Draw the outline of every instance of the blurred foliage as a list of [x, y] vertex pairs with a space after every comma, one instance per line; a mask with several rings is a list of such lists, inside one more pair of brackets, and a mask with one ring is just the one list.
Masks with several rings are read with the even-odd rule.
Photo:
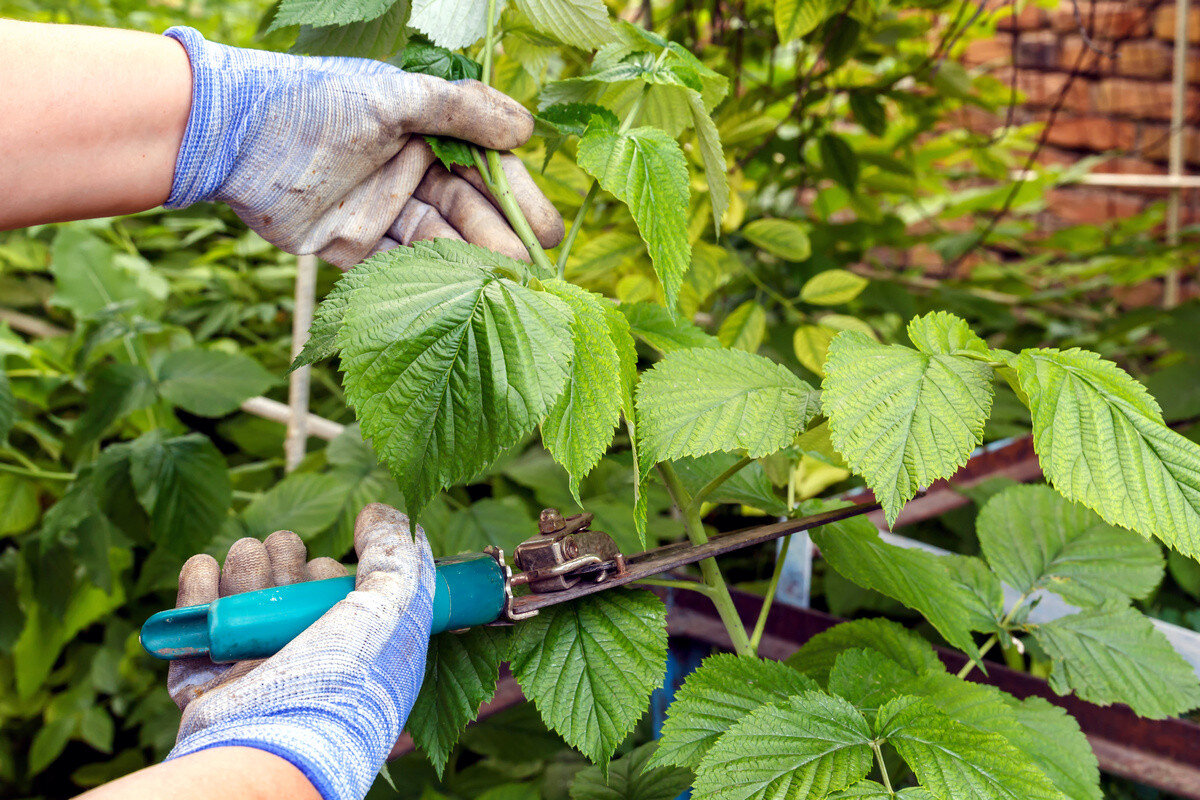
[[[327, 446], [316, 446], [296, 473], [283, 477], [283, 426], [237, 410], [241, 400], [259, 393], [284, 400], [295, 260], [266, 244], [223, 207], [196, 206], [184, 211], [40, 227], [0, 235], [0, 352], [6, 376], [0, 388], [0, 692], [0, 786], [11, 796], [64, 796], [159, 760], [172, 745], [179, 714], [165, 692], [165, 667], [140, 651], [136, 627], [151, 613], [173, 603], [175, 569], [190, 551], [222, 554], [237, 537], [294, 528], [316, 555], [346, 555], [354, 512], [367, 501], [400, 502], [395, 485], [351, 427]], [[946, 123], [964, 105], [999, 110], [1010, 100], [1009, 88], [943, 57], [994, 30], [987, 14], [961, 33], [963, 2], [850, 3], [793, 45], [778, 47], [768, 0], [716, 6], [682, 1], [652, 4], [656, 30], [681, 43], [731, 82], [732, 94], [713, 113], [730, 165], [731, 202], [717, 237], [705, 191], [693, 191], [688, 225], [695, 252], [680, 306], [697, 325], [729, 344], [766, 354], [811, 382], [819, 378], [828, 341], [835, 331], [857, 328], [887, 342], [900, 335], [903, 320], [937, 307], [960, 314], [995, 347], [1086, 346], [1117, 360], [1148, 383], [1171, 421], [1200, 415], [1199, 306], [1124, 309], [1115, 290], [1157, 278], [1182, 260], [1161, 244], [1162, 206], [1103, 228], [1083, 226], [1037, 235], [1048, 189], [1088, 165], [1041, 171], [1021, 186], [982, 249], [975, 246], [1010, 193], [1009, 170], [1022, 168], [1038, 130], [1013, 126], [986, 138]], [[440, 784], [419, 755], [404, 758], [402, 794], [475, 798], [513, 783], [503, 796], [561, 798], [581, 763], [529, 710], [516, 709], [472, 729]], [[575, 509], [565, 475], [537, 442], [516, 449], [477, 484], [441, 494], [423, 518], [440, 552], [478, 548], [501, 531], [519, 541], [545, 506]], [[263, 36], [264, 2], [0, 0], [0, 16], [160, 31], [184, 23], [225, 44], [286, 49], [297, 35], [294, 27]], [[614, 203], [598, 202], [567, 266], [571, 280], [628, 303], [662, 298], [645, 250]], [[576, 75], [585, 68], [577, 51], [548, 44], [508, 11], [498, 85], [532, 107], [544, 78]], [[773, 510], [796, 462], [804, 498], [850, 488], [849, 474], [818, 445], [799, 444], [727, 501], [746, 516]], [[628, 552], [639, 550], [629, 511], [633, 490], [627, 454], [607, 457], [580, 488], [583, 503]], [[523, 154], [568, 219], [591, 182], [570, 157], [551, 157], [538, 139]], [[1171, 580], [1144, 605], [1172, 621], [1199, 629], [1200, 578], [1191, 563], [1170, 563]], [[894, 604], [826, 574], [823, 603], [837, 613], [904, 613]], [[927, 524], [919, 535], [965, 553], [976, 549], [971, 512]], [[328, 367], [316, 367], [312, 411], [348, 425], [354, 420]], [[1014, 398], [999, 394], [988, 438], [1023, 434], [1028, 420]], [[663, 491], [651, 486], [651, 534], [664, 542], [680, 536]], [[771, 571], [767, 550], [731, 557], [729, 574], [752, 585]], [[809, 283], [830, 270], [846, 270], [868, 280], [846, 282], [841, 293]], [[934, 268], [905, 266], [917, 250], [936, 255]], [[338, 274], [322, 267], [320, 295]], [[685, 152], [700, 165], [697, 142], [685, 140]], [[1196, 253], [1195, 230], [1187, 232], [1187, 253]], [[528, 752], [510, 752], [516, 735]]]

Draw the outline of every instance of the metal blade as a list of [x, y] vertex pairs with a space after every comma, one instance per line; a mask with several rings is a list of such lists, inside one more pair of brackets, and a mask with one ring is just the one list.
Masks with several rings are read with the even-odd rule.
[[[707, 543], [696, 546], [686, 542], [676, 543], [626, 557], [626, 571], [620, 573], [614, 560], [588, 568], [587, 572], [580, 572], [584, 577], [577, 585], [565, 590], [546, 593], [531, 593], [513, 598], [512, 611], [518, 613], [529, 612], [648, 578], [705, 559], [767, 542], [785, 536], [872, 512], [880, 508], [880, 504], [872, 502], [829, 511], [763, 526], [759, 526], [713, 536]], [[588, 574], [599, 574], [608, 573], [601, 582], [589, 581]]]

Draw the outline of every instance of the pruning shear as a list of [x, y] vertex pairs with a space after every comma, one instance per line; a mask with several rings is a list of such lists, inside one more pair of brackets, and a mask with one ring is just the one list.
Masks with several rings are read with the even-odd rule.
[[[513, 556], [518, 572], [512, 571], [501, 549], [489, 546], [482, 552], [437, 559], [431, 633], [464, 630], [478, 625], [509, 624], [535, 616], [543, 608], [630, 583], [709, 558], [877, 510], [878, 503], [866, 503], [718, 535], [703, 544], [676, 543], [626, 557], [607, 533], [591, 530], [593, 514], [584, 513], [564, 518], [556, 509], [545, 509], [539, 517], [538, 533], [515, 547]], [[210, 603], [161, 611], [150, 617], [141, 629], [140, 642], [154, 657], [169, 660], [205, 655], [217, 663], [271, 657], [355, 588], [355, 577], [349, 576], [269, 588], [224, 597]]]

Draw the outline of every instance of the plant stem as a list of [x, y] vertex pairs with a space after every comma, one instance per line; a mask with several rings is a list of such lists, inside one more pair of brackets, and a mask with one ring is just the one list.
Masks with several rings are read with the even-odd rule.
[[769, 612], [774, 600], [783, 567], [787, 556], [792, 536], [787, 536], [782, 539], [782, 543], [776, 557], [774, 569], [757, 620], [750, 638], [750, 646], [756, 653], [764, 631]]
[[[1030, 592], [1025, 592], [1018, 597], [1014, 604], [1000, 621], [1001, 627], [1006, 629], [1021, 606], [1025, 603], [1029, 596]], [[998, 641], [997, 634], [992, 634], [979, 649], [980, 660]], [[970, 659], [957, 674], [957, 678], [964, 679], [970, 673], [976, 662]]]
[[718, 488], [727, 480], [754, 461], [754, 459], [747, 457], [743, 457], [736, 462], [723, 472], [700, 489], [692, 499], [692, 505], [698, 511], [704, 500]]
[[[740, 655], [755, 655], [725, 581], [713, 557], [700, 561], [701, 572], [705, 583], [712, 591], [710, 597], [729, 633], [734, 650]], [[670, 463], [665, 462], [658, 465], [658, 469], [675, 504], [684, 514], [685, 530], [692, 544], [698, 546], [708, 541], [698, 512]]]
[[648, 578], [637, 581], [638, 585], [656, 586], [666, 588], [693, 591], [703, 594], [711, 598], [713, 594], [712, 589], [706, 584], [702, 582], [687, 580], [659, 579], [654, 578]]
[[[501, 163], [499, 152], [486, 150], [486, 171], [479, 155], [473, 148], [474, 159], [486, 186], [499, 205], [509, 223], [527, 250], [533, 262], [546, 275], [554, 274], [555, 268], [534, 234], [515, 197]], [[487, 10], [487, 27], [482, 64], [482, 83], [492, 86], [493, 70], [493, 56], [497, 41], [496, 19], [497, 13], [496, 0], [489, 0]]]
[[4, 463], [0, 463], [0, 471], [37, 479], [68, 481], [73, 481], [77, 477], [75, 473], [52, 472], [44, 471], [34, 468], [21, 467]]
[[889, 794], [894, 797], [895, 795], [885, 763], [883, 759], [881, 748], [879, 741], [872, 741], [871, 746], [875, 755], [876, 762], [880, 770], [882, 781], [885, 788]]
[[[560, 280], [565, 274], [567, 261], [577, 235], [600, 189], [599, 181], [594, 179], [572, 223], [570, 230], [562, 243], [557, 261], [557, 273]], [[618, 130], [618, 136], [625, 134], [633, 125], [643, 106], [651, 87], [650, 83], [646, 84], [630, 109]], [[658, 63], [663, 60], [663, 54], [659, 55]]]

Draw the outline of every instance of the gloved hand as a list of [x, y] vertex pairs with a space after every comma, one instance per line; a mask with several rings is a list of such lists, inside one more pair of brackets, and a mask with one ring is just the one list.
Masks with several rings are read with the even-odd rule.
[[[533, 118], [518, 102], [476, 81], [451, 82], [402, 70], [371, 59], [297, 56], [229, 47], [208, 42], [192, 28], [174, 27], [165, 32], [186, 48], [193, 72], [193, 101], [166, 208], [181, 208], [201, 200], [225, 201], [255, 231], [280, 248], [296, 254], [314, 253], [346, 270], [374, 252], [421, 239], [458, 238], [527, 261], [528, 253], [495, 204], [474, 168], [451, 173], [437, 162], [421, 134], [448, 135], [501, 151], [522, 145], [533, 133]], [[541, 245], [552, 248], [563, 238], [563, 220], [515, 157], [505, 158], [505, 170], [517, 199]]]
[[[326, 800], [362, 799], [401, 732], [422, 683], [430, 632], [435, 574], [431, 552], [423, 532], [418, 526], [413, 537], [407, 516], [388, 506], [372, 503], [357, 516], [354, 535], [359, 561], [355, 590], [275, 655], [264, 660], [217, 664], [204, 657], [171, 662], [167, 690], [184, 713], [176, 743], [168, 759], [219, 746], [249, 746], [278, 755], [299, 768]], [[333, 559], [319, 558], [305, 564], [306, 548], [296, 534], [279, 530], [264, 541], [241, 539], [231, 547], [222, 569], [209, 555], [192, 556], [180, 572], [177, 607], [210, 602], [221, 596], [303, 581], [343, 576], [347, 571]]]

